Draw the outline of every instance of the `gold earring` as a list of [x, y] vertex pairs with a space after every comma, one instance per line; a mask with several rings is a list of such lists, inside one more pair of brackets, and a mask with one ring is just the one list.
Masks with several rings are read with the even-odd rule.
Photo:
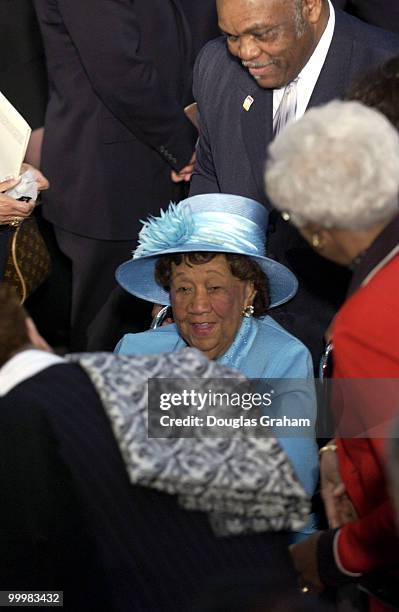
[[325, 246], [325, 242], [321, 237], [319, 233], [316, 232], [312, 234], [312, 239], [311, 241], [313, 248], [320, 250]]
[[249, 318], [253, 316], [254, 312], [254, 306], [252, 305], [248, 305], [243, 309], [242, 314], [245, 317]]

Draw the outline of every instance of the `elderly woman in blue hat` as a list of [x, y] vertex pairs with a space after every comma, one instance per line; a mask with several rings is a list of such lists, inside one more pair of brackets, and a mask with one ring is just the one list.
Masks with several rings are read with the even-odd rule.
[[[172, 204], [156, 218], [149, 218], [139, 235], [139, 245], [133, 254], [133, 258], [119, 267], [116, 276], [121, 286], [133, 295], [157, 304], [171, 305], [174, 323], [148, 332], [125, 335], [117, 345], [116, 352], [124, 354], [154, 354], [180, 350], [188, 346], [197, 348], [210, 359], [240, 371], [248, 378], [267, 379], [274, 378], [313, 379], [311, 356], [305, 346], [267, 315], [268, 310], [290, 300], [297, 292], [297, 279], [287, 268], [265, 256], [265, 239], [268, 221], [268, 211], [257, 202], [240, 196], [221, 194], [208, 194], [190, 197], [176, 205]], [[309, 434], [306, 438], [292, 437], [280, 440], [292, 462], [302, 483], [309, 494], [313, 493], [317, 480], [317, 451], [313, 436]], [[315, 423], [315, 405], [312, 395], [298, 391], [288, 394], [302, 409], [302, 416], [308, 416]]]

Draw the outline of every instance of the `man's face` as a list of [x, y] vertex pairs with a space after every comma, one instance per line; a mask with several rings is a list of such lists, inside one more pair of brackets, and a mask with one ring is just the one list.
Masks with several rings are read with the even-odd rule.
[[262, 88], [280, 88], [296, 78], [314, 51], [324, 27], [321, 30], [321, 0], [303, 0], [299, 3], [295, 0], [217, 0], [219, 23], [220, 30], [227, 35], [227, 42], [230, 53], [240, 59], [244, 66], [257, 81]]

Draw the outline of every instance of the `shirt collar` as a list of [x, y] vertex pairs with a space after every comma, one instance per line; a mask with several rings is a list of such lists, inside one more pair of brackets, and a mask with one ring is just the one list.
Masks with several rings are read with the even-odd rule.
[[51, 353], [35, 349], [28, 349], [20, 352], [10, 359], [4, 366], [0, 368], [0, 397], [5, 395], [20, 383], [32, 377], [51, 366], [56, 364], [65, 363], [65, 359]]
[[349, 289], [348, 296], [352, 295], [358, 288], [366, 285], [374, 276], [383, 267], [396, 256], [399, 255], [399, 213], [392, 220], [377, 237], [367, 250], [357, 266], [354, 270]]

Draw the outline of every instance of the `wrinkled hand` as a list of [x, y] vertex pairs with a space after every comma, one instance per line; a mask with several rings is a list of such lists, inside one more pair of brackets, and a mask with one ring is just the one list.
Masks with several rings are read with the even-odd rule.
[[49, 182], [45, 176], [37, 169], [29, 164], [25, 163], [23, 163], [21, 169], [21, 174], [29, 170], [32, 171], [35, 177], [37, 185], [39, 191], [47, 190], [49, 187]]
[[336, 499], [336, 506], [338, 514], [338, 519], [339, 525], [336, 527], [342, 526], [346, 524], [354, 521], [358, 519], [358, 516], [350, 499], [347, 494], [343, 494]]
[[[0, 224], [8, 223], [16, 219], [20, 220], [24, 219], [30, 215], [34, 208], [35, 204], [33, 201], [25, 202], [19, 201], [12, 198], [3, 193], [0, 193]], [[0, 192], [6, 191], [16, 186], [19, 182], [20, 178], [12, 179], [0, 182]]]
[[172, 170], [171, 173], [171, 180], [175, 183], [179, 183], [184, 181], [189, 182], [193, 173], [196, 159], [196, 153], [194, 152], [188, 164], [179, 172]]
[[197, 129], [199, 132], [199, 115], [198, 106], [196, 102], [193, 102], [184, 108], [184, 111], [187, 117], [191, 122]]
[[[6, 195], [4, 192], [16, 186], [21, 181], [20, 177], [15, 179], [11, 179], [0, 182], [0, 224], [9, 223], [13, 221], [21, 221], [29, 216], [35, 208], [35, 203], [32, 199], [28, 202], [20, 201]], [[37, 184], [38, 190], [41, 191], [48, 189], [49, 185], [49, 182], [41, 172], [29, 164], [23, 163], [21, 167], [21, 174], [29, 170], [33, 171]]]
[[319, 576], [317, 562], [317, 547], [318, 541], [322, 532], [316, 532], [304, 541], [294, 544], [289, 547], [294, 566], [298, 574], [300, 588], [307, 587], [311, 590], [320, 593], [324, 588]]
[[328, 521], [331, 528], [338, 528], [351, 521], [356, 520], [357, 516], [352, 504], [346, 492], [345, 486], [341, 478], [339, 471], [337, 457], [335, 452], [329, 451], [322, 454], [320, 464], [321, 486], [321, 493]]

